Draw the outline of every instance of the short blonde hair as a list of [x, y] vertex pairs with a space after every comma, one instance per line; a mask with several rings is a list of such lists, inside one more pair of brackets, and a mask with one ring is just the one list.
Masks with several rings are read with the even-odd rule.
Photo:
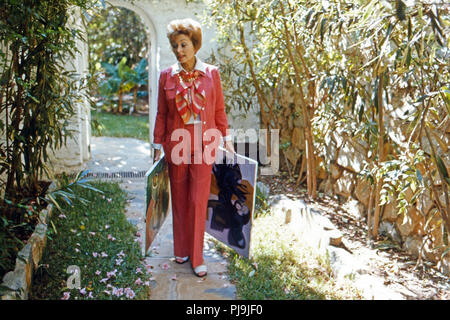
[[173, 37], [177, 35], [182, 34], [187, 35], [191, 40], [196, 51], [200, 50], [202, 43], [202, 32], [200, 23], [190, 18], [180, 19], [172, 20], [168, 25], [167, 30], [168, 28], [167, 36], [170, 42], [173, 38]]

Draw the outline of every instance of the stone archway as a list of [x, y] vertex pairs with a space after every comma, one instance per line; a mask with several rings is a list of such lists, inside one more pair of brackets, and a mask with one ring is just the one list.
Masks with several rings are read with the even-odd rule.
[[158, 77], [159, 71], [158, 56], [159, 52], [158, 47], [158, 37], [157, 30], [154, 25], [147, 9], [147, 11], [138, 3], [134, 3], [122, 0], [110, 0], [109, 3], [115, 6], [123, 7], [132, 11], [140, 17], [146, 28], [147, 32], [147, 38], [149, 50], [148, 64], [149, 68], [149, 82], [148, 86], [149, 108], [149, 127], [150, 141], [152, 141], [154, 123], [156, 117], [157, 95]]

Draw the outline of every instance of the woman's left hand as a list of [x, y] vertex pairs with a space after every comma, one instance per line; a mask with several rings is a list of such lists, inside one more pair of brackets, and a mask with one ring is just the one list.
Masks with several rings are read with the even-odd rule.
[[228, 141], [224, 141], [224, 146], [226, 150], [234, 154], [235, 152], [233, 142], [232, 140], [226, 140]]

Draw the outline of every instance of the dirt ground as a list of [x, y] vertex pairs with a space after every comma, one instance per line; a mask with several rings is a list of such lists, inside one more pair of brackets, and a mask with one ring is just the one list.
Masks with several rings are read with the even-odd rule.
[[376, 276], [384, 281], [383, 285], [394, 291], [400, 293], [406, 300], [450, 300], [450, 277], [444, 275], [437, 270], [435, 264], [424, 260], [421, 265], [417, 265], [417, 258], [406, 253], [397, 245], [384, 238], [369, 241], [367, 237], [367, 226], [365, 221], [356, 218], [346, 210], [345, 205], [341, 204], [337, 199], [321, 194], [316, 201], [311, 201], [306, 194], [306, 188], [301, 185], [296, 188], [294, 182], [290, 182], [287, 176], [261, 176], [257, 179], [270, 188], [270, 195], [282, 194], [290, 198], [304, 200], [307, 205], [323, 212], [343, 234], [344, 243], [357, 259], [368, 266], [368, 274]]

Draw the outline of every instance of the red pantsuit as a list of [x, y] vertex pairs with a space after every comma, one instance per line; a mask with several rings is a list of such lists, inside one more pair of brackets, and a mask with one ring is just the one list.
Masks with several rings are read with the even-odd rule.
[[[201, 71], [202, 86], [205, 90], [206, 102], [199, 114], [200, 122], [195, 124], [185, 124], [178, 112], [175, 101], [177, 79], [180, 66], [177, 64], [161, 72], [159, 83], [158, 100], [158, 109], [155, 126], [153, 144], [162, 144], [169, 166], [169, 174], [171, 189], [173, 222], [174, 254], [179, 257], [190, 257], [193, 269], [203, 263], [203, 245], [207, 207], [210, 190], [212, 164], [205, 163], [202, 153], [207, 148], [212, 146], [215, 151], [218, 144], [213, 145], [205, 142], [207, 129], [217, 129], [222, 136], [226, 136], [228, 125], [219, 73], [216, 67], [203, 63], [197, 57], [197, 63], [195, 68]], [[172, 151], [179, 143], [178, 138], [174, 140], [172, 134], [176, 129], [185, 129], [189, 131], [191, 137], [197, 137], [197, 142], [191, 139], [190, 161], [177, 162], [173, 158]]]
[[[190, 164], [183, 163], [178, 165], [169, 162], [169, 175], [171, 186], [172, 207], [173, 217], [174, 255], [180, 257], [191, 256], [191, 262], [194, 267], [203, 264], [203, 242], [204, 238], [207, 203], [210, 192], [210, 188], [212, 164], [207, 164], [203, 161], [197, 165], [194, 160], [196, 154], [201, 157], [203, 149], [200, 144], [194, 150], [194, 138], [191, 141]], [[200, 137], [199, 134], [194, 135], [194, 125], [189, 125], [185, 127], [189, 132], [191, 137]]]

